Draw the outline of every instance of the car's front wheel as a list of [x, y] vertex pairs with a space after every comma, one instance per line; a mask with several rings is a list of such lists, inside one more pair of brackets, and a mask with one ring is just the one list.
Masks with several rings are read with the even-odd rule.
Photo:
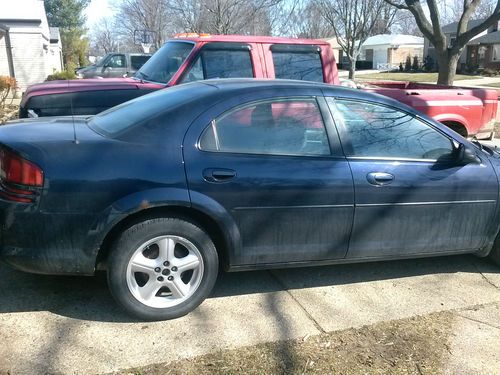
[[114, 243], [108, 259], [108, 284], [112, 294], [119, 304], [135, 317], [145, 320], [163, 320], [176, 318], [185, 315], [197, 307], [210, 293], [215, 283], [218, 272], [218, 256], [214, 245], [208, 234], [196, 224], [177, 218], [155, 218], [138, 223], [125, 230]]

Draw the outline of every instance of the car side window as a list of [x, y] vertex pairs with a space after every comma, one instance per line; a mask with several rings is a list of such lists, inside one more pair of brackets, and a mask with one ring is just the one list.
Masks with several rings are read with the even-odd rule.
[[198, 56], [188, 72], [184, 76], [182, 80], [183, 83], [191, 82], [204, 79], [227, 78], [252, 78], [254, 77], [250, 51], [247, 45], [238, 45], [239, 48], [234, 47], [225, 49], [224, 47], [216, 48], [216, 46], [209, 48], [203, 49]]
[[125, 57], [124, 55], [120, 54], [121, 55], [116, 55], [112, 56], [108, 62], [107, 66], [114, 68], [119, 68], [124, 67], [126, 66]]
[[131, 64], [131, 68], [135, 70], [137, 70], [141, 68], [150, 57], [151, 56], [136, 55], [138, 56], [130, 56]]
[[312, 46], [274, 45], [271, 48], [275, 73], [275, 78], [282, 79], [290, 79], [310, 81], [320, 82], [324, 82], [323, 71], [319, 47]]
[[346, 138], [344, 150], [347, 156], [362, 157], [380, 157], [389, 158], [442, 160], [450, 158], [453, 151], [453, 145], [451, 139], [416, 117], [407, 113], [388, 106], [372, 103], [340, 99], [326, 98], [330, 105], [334, 110], [334, 117], [336, 122], [345, 129]]
[[255, 102], [230, 111], [213, 120], [209, 126], [204, 130], [200, 139], [200, 149], [206, 151], [253, 154], [291, 155], [318, 156], [331, 154], [326, 131], [316, 99], [312, 98], [292, 99], [279, 99]]

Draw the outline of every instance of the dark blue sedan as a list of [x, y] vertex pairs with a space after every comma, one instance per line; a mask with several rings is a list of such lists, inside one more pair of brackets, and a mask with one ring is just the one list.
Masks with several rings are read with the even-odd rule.
[[312, 83], [288, 81], [222, 80], [188, 84], [164, 90], [122, 104], [94, 117], [27, 121], [0, 128], [0, 152], [1, 258], [20, 270], [49, 274], [93, 274], [96, 269], [107, 269], [109, 286], [114, 297], [131, 314], [145, 320], [171, 319], [189, 313], [210, 294], [220, 268], [230, 271], [470, 253], [500, 261], [500, 244], [495, 242], [499, 229], [499, 154], [488, 148], [468, 141], [442, 125], [391, 99], [350, 89]]

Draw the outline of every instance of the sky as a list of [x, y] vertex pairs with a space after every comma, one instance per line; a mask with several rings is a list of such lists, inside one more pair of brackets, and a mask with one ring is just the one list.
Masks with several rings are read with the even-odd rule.
[[117, 0], [91, 0], [90, 5], [86, 8], [85, 12], [87, 19], [87, 28], [91, 28], [91, 26], [98, 22], [100, 18], [112, 16], [114, 14], [114, 10], [113, 10], [116, 6]]

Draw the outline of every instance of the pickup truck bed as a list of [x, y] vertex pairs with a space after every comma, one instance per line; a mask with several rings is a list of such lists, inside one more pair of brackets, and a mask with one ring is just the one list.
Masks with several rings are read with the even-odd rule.
[[422, 112], [447, 125], [463, 136], [470, 136], [474, 135], [479, 138], [488, 138], [493, 131], [496, 118], [498, 95], [496, 90], [450, 86], [410, 82], [380, 81], [382, 82], [371, 82], [369, 86], [362, 89], [387, 96], [402, 102]]

